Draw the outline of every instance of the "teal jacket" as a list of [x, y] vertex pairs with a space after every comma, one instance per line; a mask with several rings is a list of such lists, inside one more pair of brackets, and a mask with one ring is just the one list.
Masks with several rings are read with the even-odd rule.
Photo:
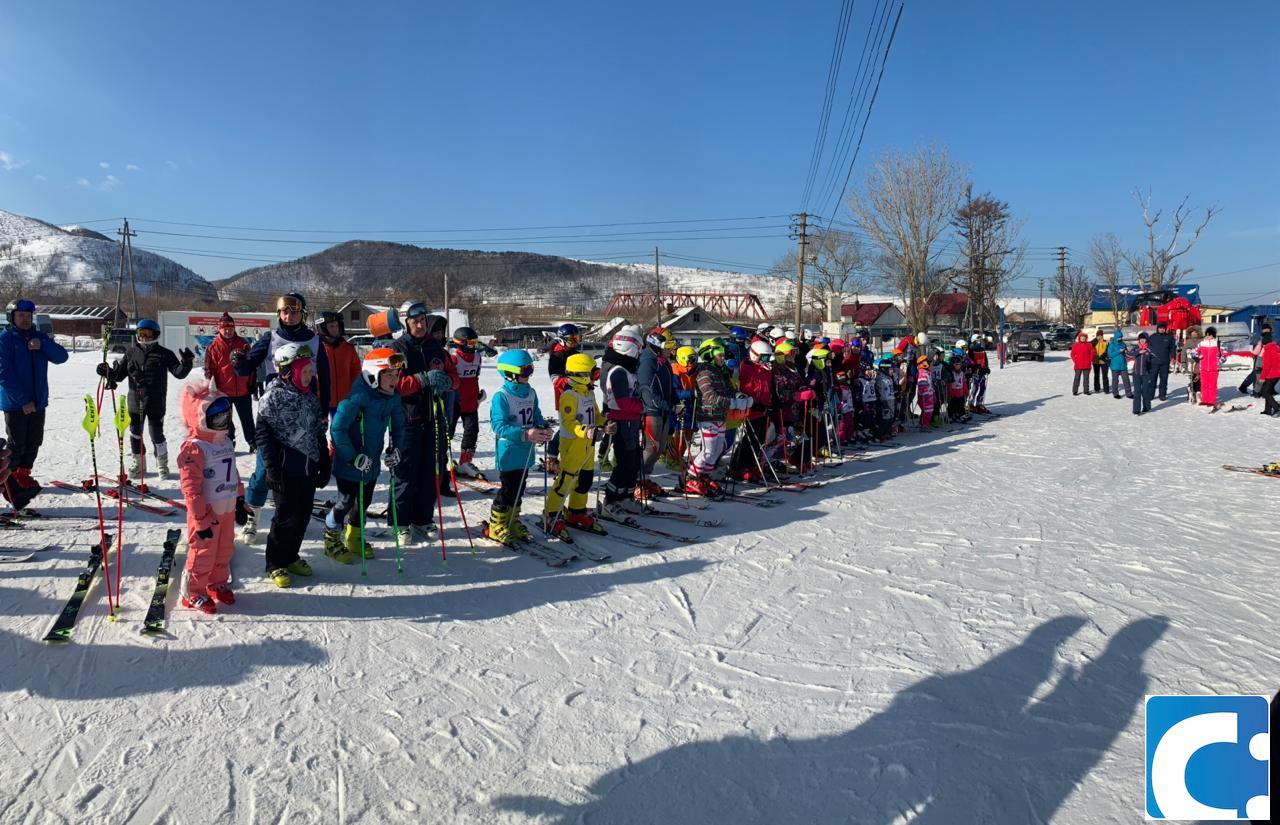
[[[403, 450], [406, 420], [403, 405], [397, 393], [385, 394], [373, 388], [361, 376], [356, 379], [347, 398], [339, 404], [331, 424], [330, 432], [334, 447], [333, 475], [340, 479], [368, 484], [374, 484], [381, 473], [382, 463], [381, 459], [386, 431], [390, 427], [393, 447]], [[353, 467], [352, 462], [360, 452], [372, 459], [371, 466], [363, 475]], [[364, 422], [364, 437], [361, 436], [361, 418]]]
[[1127, 370], [1126, 348], [1122, 339], [1122, 334], [1120, 330], [1115, 330], [1111, 341], [1107, 348], [1110, 370], [1118, 372]]
[[[496, 452], [497, 456], [496, 465], [499, 472], [525, 469], [533, 464], [534, 445], [524, 439], [524, 431], [531, 427], [546, 428], [546, 422], [539, 409], [536, 393], [531, 386], [507, 380], [501, 389], [493, 394], [490, 411], [492, 428], [497, 440]], [[514, 410], [522, 407], [530, 410], [523, 417], [516, 414]], [[520, 402], [531, 402], [531, 410], [527, 404]]]

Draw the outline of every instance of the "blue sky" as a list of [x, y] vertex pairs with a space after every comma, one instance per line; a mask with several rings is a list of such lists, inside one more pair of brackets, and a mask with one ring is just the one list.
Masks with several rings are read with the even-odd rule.
[[[357, 235], [472, 248], [513, 248], [586, 257], [644, 255], [656, 244], [666, 253], [766, 265], [789, 248], [785, 217], [736, 222], [467, 233], [456, 230], [785, 215], [799, 211], [841, 3], [822, 3], [260, 3], [0, 4], [0, 208], [63, 223], [129, 215], [143, 233], [139, 246], [210, 251], [225, 258], [166, 252], [207, 277], [223, 277], [260, 261], [290, 258]], [[1280, 4], [1269, 2], [976, 3], [914, 1], [906, 5], [854, 176], [884, 149], [937, 141], [970, 167], [975, 186], [1009, 202], [1033, 247], [1068, 245], [1081, 262], [1093, 234], [1112, 230], [1130, 247], [1143, 240], [1133, 187], [1151, 187], [1157, 203], [1171, 207], [1183, 196], [1224, 209], [1188, 258], [1209, 299], [1235, 304], [1280, 286], [1279, 62], [1274, 55]], [[856, 0], [821, 178], [825, 176], [875, 3]], [[259, 233], [162, 225], [156, 220], [340, 232]], [[158, 231], [322, 241], [310, 244], [161, 236]], [[1053, 269], [1047, 259], [1034, 261], [1024, 291]], [[606, 239], [563, 237], [608, 231], [646, 233]], [[449, 231], [377, 234], [388, 229]], [[811, 208], [829, 217], [830, 201]]]

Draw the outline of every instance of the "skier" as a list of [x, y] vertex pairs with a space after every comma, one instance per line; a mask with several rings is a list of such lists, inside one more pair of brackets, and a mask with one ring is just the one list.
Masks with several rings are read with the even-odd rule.
[[697, 391], [696, 402], [696, 421], [700, 448], [691, 461], [684, 487], [688, 493], [710, 497], [723, 495], [720, 485], [714, 477], [717, 464], [726, 449], [725, 428], [726, 417], [736, 401], [730, 387], [728, 371], [725, 366], [726, 353], [723, 341], [717, 337], [703, 340], [698, 349], [699, 362], [694, 373]]
[[1149, 348], [1148, 336], [1146, 332], [1141, 332], [1138, 337], [1138, 348], [1135, 354], [1132, 370], [1134, 395], [1133, 402], [1133, 414], [1138, 415], [1150, 411], [1152, 397], [1155, 391], [1155, 365], [1153, 355]]
[[[557, 403], [560, 420], [559, 453], [559, 469], [553, 485], [546, 495], [543, 517], [543, 528], [547, 534], [565, 538], [568, 526], [603, 535], [604, 531], [587, 510], [587, 500], [594, 478], [594, 441], [606, 433], [617, 429], [614, 422], [604, 423], [594, 396], [595, 384], [599, 371], [591, 357], [580, 353], [569, 356], [564, 367], [566, 386]], [[567, 499], [567, 517], [561, 514]]]
[[[203, 369], [204, 377], [212, 381], [219, 392], [226, 396], [240, 419], [247, 448], [252, 453], [255, 448], [255, 427], [253, 418], [252, 395], [253, 376], [246, 377], [236, 373], [234, 361], [244, 358], [250, 347], [249, 342], [238, 334], [234, 318], [228, 312], [224, 312], [219, 322], [219, 331], [206, 350]], [[235, 441], [235, 427], [233, 422], [228, 431], [231, 442]]]
[[286, 588], [291, 585], [291, 575], [312, 576], [312, 568], [298, 553], [312, 515], [315, 490], [328, 484], [331, 466], [326, 435], [327, 418], [313, 390], [315, 383], [315, 356], [308, 345], [285, 343], [276, 348], [272, 358], [278, 377], [269, 384], [260, 401], [257, 425], [258, 454], [263, 464], [265, 481], [273, 495], [275, 511], [266, 545], [266, 572], [277, 587]]
[[675, 403], [675, 379], [668, 357], [669, 352], [674, 353], [676, 346], [675, 339], [669, 331], [661, 327], [655, 327], [646, 335], [645, 346], [639, 356], [636, 374], [639, 395], [643, 405], [642, 434], [642, 452], [638, 483], [634, 496], [642, 501], [665, 494], [665, 490], [650, 478], [659, 457], [665, 452], [670, 429], [670, 416]]
[[631, 514], [644, 512], [645, 506], [633, 499], [642, 457], [640, 439], [644, 407], [640, 397], [637, 375], [638, 361], [644, 339], [644, 332], [638, 325], [628, 325], [623, 327], [612, 339], [602, 359], [606, 367], [603, 377], [604, 414], [607, 420], [616, 423], [616, 431], [612, 437], [615, 463], [606, 486], [600, 515], [611, 520], [620, 520]]
[[[278, 297], [276, 305], [278, 324], [276, 329], [262, 335], [243, 356], [233, 353], [231, 357], [236, 373], [241, 376], [258, 376], [258, 386], [262, 395], [276, 374], [274, 355], [279, 348], [291, 343], [308, 348], [313, 355], [314, 375], [312, 393], [316, 398], [328, 398], [330, 376], [326, 355], [315, 332], [306, 325], [307, 311], [305, 298], [296, 291]], [[250, 544], [256, 537], [258, 529], [258, 510], [266, 503], [268, 492], [265, 476], [265, 468], [260, 453], [255, 457], [255, 469], [246, 486], [246, 499], [250, 509], [249, 517], [241, 531], [240, 540]], [[260, 365], [263, 369], [259, 376]]]
[[1201, 404], [1217, 409], [1219, 405], [1217, 401], [1217, 390], [1221, 352], [1216, 335], [1217, 331], [1215, 327], [1210, 326], [1204, 330], [1204, 336], [1199, 345], [1198, 352], [1200, 357], [1201, 375]]
[[688, 345], [677, 348], [675, 359], [671, 366], [673, 374], [676, 407], [672, 412], [671, 436], [668, 442], [666, 464], [671, 468], [683, 474], [685, 455], [691, 442], [693, 426], [694, 402], [696, 387], [694, 379], [694, 372], [696, 368], [696, 350]]
[[1073, 369], [1073, 376], [1072, 393], [1074, 397], [1079, 395], [1082, 383], [1085, 395], [1091, 395], [1089, 384], [1089, 376], [1096, 353], [1094, 347], [1088, 341], [1087, 336], [1083, 331], [1078, 333], [1076, 340], [1072, 346], [1070, 353]]
[[478, 433], [478, 405], [487, 395], [479, 386], [479, 379], [484, 355], [497, 355], [496, 350], [480, 344], [477, 334], [472, 328], [463, 326], [455, 330], [448, 346], [448, 353], [458, 379], [457, 400], [449, 421], [449, 440], [453, 439], [460, 420], [463, 427], [460, 457], [455, 471], [460, 475], [472, 478], [483, 478], [482, 474], [473, 462]]
[[946, 386], [947, 408], [947, 417], [949, 421], [958, 423], [968, 421], [968, 417], [965, 411], [965, 400], [967, 392], [966, 377], [964, 371], [964, 357], [960, 349], [956, 348], [943, 367], [943, 379]]
[[772, 372], [774, 349], [772, 345], [763, 341], [756, 341], [749, 346], [747, 359], [740, 364], [739, 388], [741, 393], [751, 397], [751, 408], [738, 437], [747, 439], [745, 444], [736, 451], [730, 472], [733, 478], [746, 481], [762, 480], [760, 465], [756, 464], [761, 458], [761, 451], [766, 439], [769, 413], [773, 406], [773, 376]]
[[[979, 333], [974, 333], [971, 337], [971, 345], [969, 349], [969, 355], [972, 376], [969, 407], [972, 412], [986, 414], [990, 412], [984, 403], [988, 377], [991, 371], [989, 366], [986, 347]], [[1088, 375], [1085, 379], [1086, 390], [1088, 385]]]
[[142, 319], [137, 324], [135, 344], [118, 360], [109, 367], [104, 363], [97, 364], [97, 374], [116, 384], [128, 376], [130, 391], [127, 398], [131, 453], [130, 476], [137, 478], [143, 475], [143, 420], [147, 420], [157, 462], [156, 473], [163, 478], [169, 473], [167, 445], [163, 428], [167, 393], [167, 373], [180, 380], [191, 372], [195, 353], [184, 347], [177, 354], [159, 344], [160, 326], [152, 319]]
[[450, 360], [437, 334], [446, 322], [442, 317], [430, 314], [424, 302], [414, 302], [405, 312], [405, 328], [391, 348], [405, 356], [405, 364], [399, 386], [406, 420], [405, 440], [399, 463], [394, 469], [401, 545], [424, 544], [434, 540], [437, 497], [450, 489], [443, 476], [443, 463], [447, 450], [446, 395], [457, 386], [456, 376], [450, 373]]
[[234, 550], [235, 524], [247, 518], [243, 484], [236, 466], [234, 444], [230, 436], [233, 406], [229, 399], [206, 381], [198, 380], [184, 385], [181, 397], [181, 412], [189, 434], [181, 444], [177, 460], [182, 494], [186, 503], [188, 551], [185, 564], [186, 578], [180, 602], [183, 606], [211, 614], [216, 612], [216, 602], [232, 604], [236, 601], [230, 585], [230, 565]]
[[1121, 390], [1121, 378], [1123, 380], [1125, 394], [1128, 398], [1133, 399], [1133, 392], [1129, 377], [1127, 361], [1127, 349], [1123, 341], [1123, 333], [1120, 329], [1116, 329], [1107, 350], [1111, 375], [1111, 388], [1114, 399], [1119, 399]]
[[[893, 374], [894, 358], [890, 353], [885, 353], [878, 358], [875, 382], [880, 422], [879, 435], [881, 441], [885, 441], [895, 433], [896, 411], [896, 394], [899, 384]], [[959, 403], [962, 410], [964, 405], [964, 396], [962, 395]]]
[[328, 416], [332, 419], [340, 403], [348, 397], [362, 370], [361, 358], [354, 345], [348, 342], [345, 336], [345, 325], [341, 313], [330, 311], [323, 311], [315, 329], [322, 345], [330, 376], [328, 393], [321, 398]]
[[[397, 392], [406, 360], [403, 355], [389, 348], [372, 349], [362, 361], [361, 379], [354, 383], [348, 397], [340, 403], [329, 428], [334, 454], [332, 471], [341, 498], [326, 515], [323, 540], [325, 554], [340, 563], [351, 564], [363, 553], [366, 558], [372, 558], [374, 553], [362, 533], [362, 506], [367, 507], [381, 472], [383, 456], [390, 470], [394, 472], [405, 443], [405, 411]], [[392, 446], [382, 455], [389, 426]]]
[[567, 359], [578, 352], [581, 339], [578, 327], [571, 323], [564, 323], [559, 326], [548, 354], [547, 364], [548, 372], [553, 382], [564, 376], [565, 372]]
[[534, 460], [535, 445], [548, 443], [553, 434], [540, 410], [536, 393], [529, 383], [534, 371], [532, 358], [526, 350], [518, 349], [505, 352], [496, 360], [496, 368], [504, 379], [503, 386], [494, 393], [490, 406], [491, 425], [497, 441], [496, 460], [500, 486], [495, 495], [488, 522], [482, 530], [485, 536], [504, 544], [526, 539], [529, 535], [519, 516], [528, 471]]
[[49, 393], [47, 373], [49, 363], [62, 364], [69, 358], [66, 350], [51, 337], [34, 326], [35, 304], [27, 298], [9, 302], [7, 309], [9, 325], [0, 335], [0, 407], [3, 411], [11, 452], [12, 477], [5, 482], [0, 482], [0, 491], [16, 510], [23, 510], [43, 488], [30, 474], [43, 440]]

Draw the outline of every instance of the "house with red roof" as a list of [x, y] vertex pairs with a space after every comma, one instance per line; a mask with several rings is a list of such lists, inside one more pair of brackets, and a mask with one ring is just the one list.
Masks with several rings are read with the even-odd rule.
[[908, 324], [901, 310], [891, 302], [856, 302], [840, 305], [840, 320], [843, 325], [850, 325], [855, 329], [867, 329], [875, 336], [896, 335], [906, 331]]

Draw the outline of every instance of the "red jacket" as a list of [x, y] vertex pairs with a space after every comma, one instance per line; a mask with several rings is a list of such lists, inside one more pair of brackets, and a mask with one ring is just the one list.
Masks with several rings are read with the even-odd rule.
[[1262, 348], [1261, 355], [1261, 368], [1259, 376], [1260, 380], [1280, 379], [1280, 347], [1274, 340]]
[[212, 381], [219, 392], [231, 398], [241, 397], [249, 394], [253, 376], [238, 376], [231, 362], [231, 354], [237, 350], [247, 354], [251, 344], [244, 338], [237, 335], [228, 341], [219, 333], [210, 344], [205, 354], [204, 371], [207, 378]]
[[1071, 349], [1071, 359], [1075, 370], [1091, 370], [1095, 353], [1093, 346], [1086, 340], [1078, 340], [1073, 345]]
[[322, 340], [330, 371], [330, 396], [327, 411], [335, 410], [340, 402], [346, 399], [355, 380], [360, 376], [362, 365], [361, 359], [355, 347], [344, 339], [340, 339], [337, 343], [331, 344]]
[[764, 367], [754, 361], [746, 360], [739, 365], [739, 388], [741, 392], [752, 397], [753, 402], [748, 418], [757, 419], [765, 415], [772, 405], [772, 387], [773, 379], [772, 370]]
[[468, 353], [459, 348], [449, 348], [448, 353], [457, 375], [457, 411], [464, 414], [477, 412], [479, 404], [479, 376], [484, 355], [479, 350]]

